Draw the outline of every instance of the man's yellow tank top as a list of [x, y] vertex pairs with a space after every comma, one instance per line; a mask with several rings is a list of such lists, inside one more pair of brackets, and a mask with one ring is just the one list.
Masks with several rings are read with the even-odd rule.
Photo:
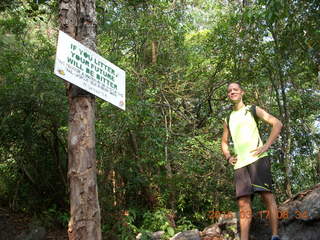
[[252, 163], [259, 159], [268, 155], [266, 152], [257, 156], [253, 156], [253, 154], [251, 151], [259, 147], [264, 146], [260, 136], [258, 129], [257, 124], [250, 110], [251, 106], [249, 105], [243, 107], [240, 109], [231, 113], [228, 124], [234, 146], [235, 153], [237, 156], [237, 161], [234, 167], [236, 169], [243, 167]]

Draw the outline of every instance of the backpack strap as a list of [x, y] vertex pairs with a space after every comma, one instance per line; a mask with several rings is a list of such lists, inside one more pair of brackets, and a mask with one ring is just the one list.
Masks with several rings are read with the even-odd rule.
[[230, 129], [229, 127], [231, 114], [233, 110], [229, 111], [229, 112], [226, 118], [225, 118], [228, 129], [230, 134], [231, 134]]
[[251, 105], [250, 110], [251, 113], [257, 125], [258, 128], [259, 121], [259, 117], [257, 116], [256, 109], [256, 105]]
[[[256, 125], [258, 129], [259, 133], [260, 132], [259, 119], [258, 115], [257, 117], [256, 109], [256, 105], [251, 105], [250, 110], [250, 111], [256, 123]], [[260, 137], [259, 140], [257, 144], [257, 148], [260, 144]], [[260, 133], [259, 134], [260, 136]]]

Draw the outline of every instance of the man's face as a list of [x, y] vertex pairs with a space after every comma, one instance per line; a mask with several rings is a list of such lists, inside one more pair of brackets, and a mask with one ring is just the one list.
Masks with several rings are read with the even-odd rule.
[[227, 93], [229, 99], [233, 102], [238, 102], [242, 100], [242, 95], [243, 97], [244, 92], [237, 83], [233, 83], [229, 84], [227, 91], [228, 91], [228, 95]]

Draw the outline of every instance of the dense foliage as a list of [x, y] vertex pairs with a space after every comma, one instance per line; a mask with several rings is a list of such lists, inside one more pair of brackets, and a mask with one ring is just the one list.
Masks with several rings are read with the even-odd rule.
[[[98, 50], [100, 54], [126, 71], [127, 111], [122, 111], [97, 98], [96, 123], [97, 154], [99, 193], [105, 239], [111, 236], [129, 240], [138, 232], [164, 230], [170, 235], [182, 229], [201, 228], [213, 220], [208, 217], [209, 211], [236, 211], [233, 189], [233, 169], [226, 164], [220, 149], [222, 122], [230, 107], [226, 97], [226, 83], [232, 81], [241, 82], [246, 91], [246, 103], [255, 103], [280, 119], [285, 124], [281, 136], [271, 149], [276, 196], [280, 202], [295, 193], [320, 181], [319, 129], [320, 89], [320, 23], [317, 16], [320, 6], [316, 1], [293, 1], [277, 0], [243, 1], [243, 5], [236, 1], [178, 0], [174, 1], [160, 0], [109, 1], [97, 0], [98, 29]], [[57, 14], [58, 1], [15, 0], [0, 3], [0, 183], [0, 201], [14, 210], [27, 212], [51, 224], [58, 223], [65, 225], [68, 219], [67, 140], [67, 117], [68, 107], [63, 80], [53, 75], [53, 67], [58, 29]], [[262, 124], [262, 128], [267, 135], [269, 129]], [[261, 208], [260, 202], [256, 201], [255, 208]]]

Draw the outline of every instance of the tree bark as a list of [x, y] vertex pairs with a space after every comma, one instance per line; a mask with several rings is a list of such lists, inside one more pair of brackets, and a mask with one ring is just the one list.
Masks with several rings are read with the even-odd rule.
[[320, 148], [317, 154], [316, 165], [316, 182], [319, 182], [320, 180]]
[[156, 64], [157, 63], [158, 51], [158, 41], [154, 41], [156, 40], [152, 41], [152, 64]]
[[[70, 218], [68, 228], [69, 240], [99, 240], [102, 238], [101, 233], [101, 221], [97, 187], [96, 170], [95, 130], [95, 100], [94, 96], [87, 92], [72, 84], [67, 84], [67, 91], [69, 102], [69, 122], [68, 145], [68, 176], [70, 184]], [[59, 7], [60, 29], [92, 50], [96, 51], [96, 19], [95, 0], [60, 0]]]

